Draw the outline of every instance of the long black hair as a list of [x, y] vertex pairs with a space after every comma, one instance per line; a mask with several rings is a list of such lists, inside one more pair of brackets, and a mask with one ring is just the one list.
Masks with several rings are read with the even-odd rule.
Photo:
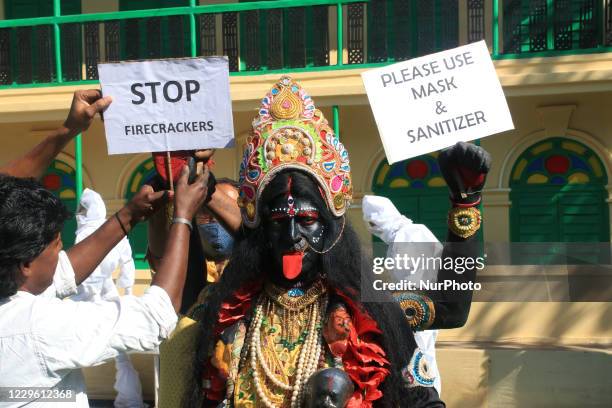
[[[376, 402], [376, 407], [412, 406], [413, 394], [419, 392], [405, 389], [401, 377], [401, 369], [407, 365], [416, 347], [414, 336], [399, 305], [391, 299], [390, 295], [382, 302], [361, 302], [362, 297], [373, 298], [372, 273], [367, 273], [371, 268], [372, 264], [363, 250], [357, 235], [346, 218], [333, 216], [327, 208], [319, 191], [317, 183], [307, 174], [294, 170], [278, 173], [266, 188], [261, 198], [262, 207], [261, 211], [264, 216], [268, 210], [265, 205], [273, 197], [286, 191], [289, 177], [292, 177], [291, 192], [296, 196], [306, 196], [317, 203], [322, 218], [332, 229], [326, 236], [324, 248], [331, 246], [343, 228], [343, 233], [336, 245], [321, 257], [321, 275], [326, 277], [327, 286], [337, 288], [363, 306], [364, 310], [374, 319], [382, 332], [379, 341], [391, 365], [391, 371], [382, 385], [383, 397]], [[197, 341], [192, 393], [186, 405], [193, 408], [202, 406], [202, 397], [201, 380], [204, 368], [210, 358], [216, 340], [213, 333], [222, 302], [247, 283], [265, 280], [267, 275], [266, 264], [269, 260], [269, 250], [265, 237], [263, 224], [254, 229], [243, 231], [243, 236], [236, 240], [231, 258], [219, 282], [212, 287], [198, 316], [200, 330]], [[378, 299], [385, 295], [377, 292]]]

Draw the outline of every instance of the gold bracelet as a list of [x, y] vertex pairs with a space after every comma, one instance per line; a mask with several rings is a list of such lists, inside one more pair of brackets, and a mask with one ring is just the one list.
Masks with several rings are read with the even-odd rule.
[[480, 212], [477, 208], [473, 207], [464, 208], [460, 207], [453, 207], [448, 214], [448, 225], [452, 233], [459, 237], [466, 239], [474, 235], [480, 229], [481, 223], [481, 216]]

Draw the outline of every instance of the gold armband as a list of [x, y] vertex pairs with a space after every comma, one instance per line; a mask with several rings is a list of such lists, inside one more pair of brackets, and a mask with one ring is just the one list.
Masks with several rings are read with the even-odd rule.
[[480, 229], [481, 223], [481, 216], [480, 212], [477, 208], [473, 207], [464, 208], [460, 207], [453, 207], [448, 214], [448, 225], [452, 233], [459, 237], [466, 239], [474, 235]]

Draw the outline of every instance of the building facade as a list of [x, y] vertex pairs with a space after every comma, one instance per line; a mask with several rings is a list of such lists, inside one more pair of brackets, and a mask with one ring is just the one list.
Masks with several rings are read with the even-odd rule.
[[[492, 154], [494, 163], [483, 194], [483, 240], [493, 242], [610, 242], [612, 197], [612, 5], [609, 0], [401, 0], [340, 1], [310, 0], [252, 2], [169, 0], [63, 0], [59, 11], [52, 0], [0, 0], [0, 163], [22, 154], [65, 118], [73, 90], [97, 86], [97, 62], [109, 61], [227, 54], [230, 63], [236, 149], [217, 150], [215, 174], [237, 179], [243, 141], [248, 135], [261, 98], [280, 74], [287, 73], [298, 79], [337, 130], [351, 157], [356, 200], [348, 215], [366, 245], [371, 241], [361, 217], [360, 201], [364, 194], [388, 195], [405, 215], [428, 226], [443, 240], [448, 200], [434, 153], [388, 166], [360, 76], [364, 70], [485, 39], [488, 45], [514, 121], [515, 130], [483, 139], [480, 144]], [[530, 302], [516, 303], [476, 302], [466, 327], [441, 333], [441, 355], [445, 397], [455, 406], [611, 406], [609, 376], [612, 358], [605, 350], [612, 342], [609, 287], [602, 287], [602, 302]], [[111, 215], [155, 173], [149, 154], [107, 156], [103, 125], [97, 120], [83, 136], [80, 149], [73, 141], [50, 167], [42, 182], [74, 209], [81, 179], [84, 185], [102, 193]], [[130, 237], [141, 272], [142, 283], [146, 283], [146, 226], [142, 225]], [[492, 268], [484, 272], [501, 282], [507, 276], [523, 273], [525, 268]], [[74, 223], [67, 223], [63, 238], [68, 245], [74, 238]], [[584, 392], [594, 399], [585, 404]], [[567, 278], [569, 270], [556, 270]], [[570, 351], [582, 346], [583, 354]]]

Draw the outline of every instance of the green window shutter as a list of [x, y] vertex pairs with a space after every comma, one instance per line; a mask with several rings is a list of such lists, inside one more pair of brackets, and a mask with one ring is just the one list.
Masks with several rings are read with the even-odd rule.
[[[18, 57], [11, 59], [11, 69], [18, 83], [39, 82], [43, 83], [53, 81], [55, 76], [55, 67], [52, 26], [45, 25], [34, 27], [25, 27], [12, 30], [11, 49], [11, 54]], [[64, 80], [79, 80], [81, 69], [80, 28], [79, 24], [62, 25], [62, 34], [63, 52]], [[49, 16], [53, 16], [53, 2], [49, 0], [5, 0], [5, 14], [7, 19], [29, 18]], [[81, 10], [81, 0], [63, 0], [61, 4], [62, 14], [79, 14]]]
[[511, 224], [516, 227], [514, 232], [513, 241], [522, 242], [558, 242], [559, 231], [557, 222], [558, 216], [557, 206], [553, 205], [554, 193], [548, 193], [528, 191], [518, 192], [511, 198], [515, 216]]
[[606, 201], [606, 191], [607, 179], [602, 162], [596, 154], [586, 146], [578, 142], [562, 138], [550, 138], [534, 144], [523, 152], [514, 165], [511, 175], [511, 239], [515, 242], [608, 242], [610, 238], [609, 210]]
[[[81, 0], [62, 0], [61, 3], [61, 14], [64, 15], [70, 15], [81, 14]], [[47, 2], [50, 3], [52, 9], [52, 3], [51, 1]]]
[[[51, 16], [53, 15], [53, 0], [5, 0], [5, 13], [6, 19], [12, 19], [27, 18]], [[77, 14], [81, 14], [81, 0], [61, 0], [61, 13], [64, 15]]]
[[602, 191], [578, 191], [580, 190], [564, 194], [559, 198], [560, 236], [560, 242], [605, 242], [609, 240], [607, 210], [605, 203], [605, 196]]
[[120, 11], [135, 10], [152, 9], [161, 8], [178, 7], [189, 6], [189, 0], [120, 0], [119, 7]]
[[[5, 0], [5, 19], [15, 19], [36, 17], [45, 16], [45, 14], [41, 15], [39, 9], [40, 9], [39, 0]], [[52, 7], [50, 13], [46, 16], [52, 15]]]
[[[163, 17], [121, 21], [121, 59], [143, 59], [158, 58], [181, 57], [189, 55], [189, 25], [187, 16], [171, 16]], [[119, 7], [120, 11], [189, 6], [189, 0], [120, 0]]]
[[374, 175], [372, 186], [372, 191], [377, 195], [388, 197], [402, 214], [416, 223], [425, 224], [441, 242], [445, 241], [447, 232], [447, 213], [450, 206], [447, 188], [437, 164], [437, 152], [389, 165], [385, 159], [379, 165]]

